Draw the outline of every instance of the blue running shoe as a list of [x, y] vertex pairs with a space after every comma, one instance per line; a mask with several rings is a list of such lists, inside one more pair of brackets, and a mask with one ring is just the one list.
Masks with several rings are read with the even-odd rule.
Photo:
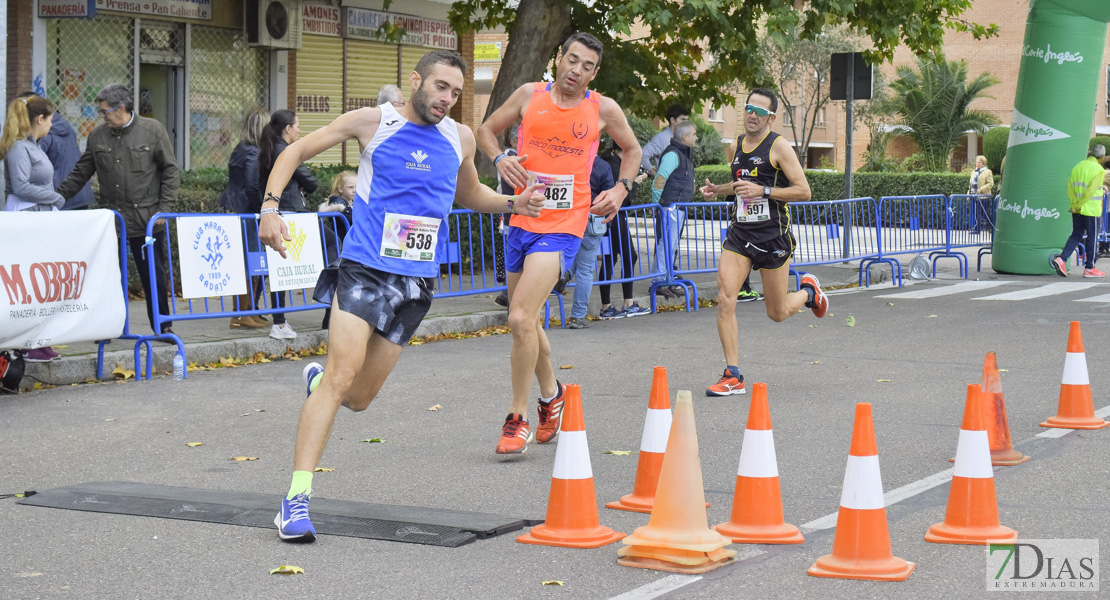
[[316, 532], [310, 520], [308, 511], [309, 493], [303, 493], [295, 496], [291, 500], [283, 498], [280, 510], [276, 516], [274, 522], [278, 529], [279, 537], [283, 540], [293, 542], [314, 542], [316, 538]]
[[311, 362], [305, 366], [302, 372], [302, 375], [306, 385], [306, 397], [311, 395], [318, 385], [318, 381], [315, 386], [313, 383], [316, 378], [322, 375], [324, 368], [319, 363]]
[[619, 310], [614, 306], [610, 305], [610, 306], [601, 311], [598, 317], [603, 320], [609, 320], [623, 318], [627, 316], [623, 310]]
[[640, 306], [637, 302], [633, 302], [631, 306], [625, 307], [623, 311], [626, 317], [632, 317], [651, 314], [651, 310], [647, 308]]

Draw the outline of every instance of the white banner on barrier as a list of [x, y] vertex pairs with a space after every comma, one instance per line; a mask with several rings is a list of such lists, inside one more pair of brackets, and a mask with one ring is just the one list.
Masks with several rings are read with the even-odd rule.
[[288, 258], [282, 258], [280, 254], [268, 247], [266, 248], [270, 279], [270, 290], [277, 291], [315, 287], [318, 276], [324, 267], [319, 218], [317, 213], [283, 214], [292, 240], [285, 243]]
[[245, 261], [244, 257], [241, 221], [238, 216], [206, 216], [202, 217], [179, 217], [177, 221], [178, 229], [178, 256], [180, 261], [182, 288], [182, 297], [186, 299], [247, 294]]
[[106, 210], [52, 212], [0, 212], [0, 349], [27, 348], [115, 338], [122, 334], [126, 317], [126, 304], [123, 296], [114, 213]]

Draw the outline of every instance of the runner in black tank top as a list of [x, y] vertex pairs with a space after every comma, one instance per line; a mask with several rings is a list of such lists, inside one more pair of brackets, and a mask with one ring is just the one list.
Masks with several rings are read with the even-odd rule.
[[724, 396], [745, 393], [744, 378], [739, 369], [739, 344], [735, 311], [738, 291], [752, 269], [761, 269], [767, 316], [778, 323], [793, 315], [804, 305], [820, 318], [827, 313], [828, 303], [816, 277], [807, 273], [802, 279], [800, 291], [788, 292], [789, 265], [795, 244], [791, 229], [787, 202], [809, 200], [811, 191], [795, 152], [770, 129], [779, 103], [773, 91], [761, 88], [751, 91], [744, 109], [744, 135], [738, 139], [737, 150], [732, 166], [733, 184], [715, 185], [708, 181], [701, 191], [706, 200], [725, 195], [735, 202], [735, 210], [723, 244], [718, 270], [718, 295], [717, 320], [718, 332], [726, 361], [726, 368], [718, 383], [706, 389], [707, 396]]

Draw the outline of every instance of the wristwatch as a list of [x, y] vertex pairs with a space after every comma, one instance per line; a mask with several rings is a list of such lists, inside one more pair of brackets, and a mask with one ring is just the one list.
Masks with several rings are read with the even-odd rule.
[[765, 186], [763, 190], [763, 197], [769, 199], [771, 195], [772, 189], [770, 186]]
[[629, 193], [632, 191], [632, 184], [630, 180], [625, 178], [622, 178], [618, 180], [618, 182], [624, 185]]

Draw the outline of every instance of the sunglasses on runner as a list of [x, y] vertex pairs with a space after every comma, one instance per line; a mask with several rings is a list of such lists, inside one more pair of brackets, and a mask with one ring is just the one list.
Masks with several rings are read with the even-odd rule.
[[754, 105], [750, 104], [746, 104], [744, 108], [747, 113], [756, 115], [759, 117], [766, 117], [770, 115], [774, 115], [774, 112], [764, 108]]

